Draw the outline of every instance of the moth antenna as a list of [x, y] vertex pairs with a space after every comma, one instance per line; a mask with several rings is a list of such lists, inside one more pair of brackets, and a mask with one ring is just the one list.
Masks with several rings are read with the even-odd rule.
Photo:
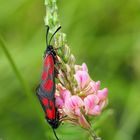
[[46, 38], [46, 45], [48, 46], [49, 45], [48, 42], [48, 38], [49, 30], [49, 26], [47, 25]]
[[59, 140], [59, 138], [58, 138], [54, 129], [53, 127], [53, 132], [57, 140]]
[[51, 41], [54, 36], [61, 28], [61, 26], [59, 26], [53, 34], [50, 39], [49, 44], [50, 46]]

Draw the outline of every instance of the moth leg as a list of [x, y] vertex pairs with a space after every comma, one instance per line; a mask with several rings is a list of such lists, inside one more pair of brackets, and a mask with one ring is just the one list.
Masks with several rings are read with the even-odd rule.
[[59, 125], [62, 124], [63, 125], [64, 124], [63, 120], [64, 122], [63, 118], [64, 119], [68, 116], [66, 115], [64, 116], [62, 116], [59, 120]]
[[58, 58], [59, 57], [55, 56], [55, 64], [60, 65], [58, 64], [62, 64], [61, 63]]
[[60, 120], [61, 120], [67, 117], [67, 115], [65, 115], [61, 117]]

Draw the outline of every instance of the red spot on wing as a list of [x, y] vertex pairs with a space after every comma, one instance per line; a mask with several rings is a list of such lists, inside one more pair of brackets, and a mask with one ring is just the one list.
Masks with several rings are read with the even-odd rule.
[[52, 55], [48, 55], [45, 59], [44, 62], [45, 67], [46, 66], [50, 65], [54, 65], [53, 55], [52, 57]]
[[49, 103], [49, 108], [46, 109], [46, 114], [49, 119], [55, 119], [55, 115], [56, 109], [55, 111], [54, 103], [51, 101], [49, 101], [50, 105]]
[[52, 75], [54, 71], [54, 65], [50, 65], [48, 69], [48, 71], [43, 71], [42, 76], [41, 75], [42, 80], [46, 80], [48, 77], [48, 75]]
[[54, 108], [53, 104], [54, 105], [55, 104], [51, 101], [49, 101], [49, 106], [50, 104], [51, 108], [53, 107]]
[[53, 81], [49, 79], [48, 79], [44, 84], [43, 86], [44, 90], [49, 92], [50, 91], [52, 90], [53, 85]]
[[48, 76], [53, 74], [54, 70], [54, 63], [53, 56], [52, 55], [48, 55], [48, 57], [47, 55], [44, 61], [44, 69], [47, 71], [43, 71], [42, 76], [42, 80], [46, 80], [48, 77]]
[[55, 119], [55, 112], [49, 109], [46, 109], [47, 117], [47, 118], [51, 120], [51, 119]]
[[54, 66], [53, 66], [49, 68], [48, 73], [52, 75], [54, 71]]
[[48, 75], [48, 74], [45, 70], [42, 74], [42, 80], [43, 80], [47, 79]]
[[42, 102], [44, 106], [48, 105], [48, 99], [47, 98], [43, 98], [42, 101]]

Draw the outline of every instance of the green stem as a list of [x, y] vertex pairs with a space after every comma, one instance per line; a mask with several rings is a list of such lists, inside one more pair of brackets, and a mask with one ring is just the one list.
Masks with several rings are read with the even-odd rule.
[[29, 94], [30, 90], [23, 78], [20, 73], [13, 60], [7, 48], [6, 47], [6, 46], [2, 37], [0, 37], [0, 43], [3, 50], [8, 60], [11, 65], [11, 66], [17, 77], [22, 86], [24, 91], [26, 91], [24, 92]]
[[[58, 18], [58, 11], [57, 4], [57, 0], [45, 0], [46, 11], [46, 15], [44, 19], [46, 27], [48, 25], [50, 28], [49, 33], [53, 34], [60, 25]], [[66, 40], [65, 36], [67, 35], [61, 32], [60, 32], [56, 34], [55, 39], [55, 46], [56, 44], [58, 48], [59, 47], [65, 44]]]
[[88, 131], [90, 135], [93, 139], [94, 140], [101, 140], [101, 138], [97, 136], [94, 130], [89, 129]]
[[37, 115], [38, 115], [39, 120], [41, 121], [42, 125], [44, 128], [44, 133], [47, 131], [45, 130], [47, 126], [44, 122], [44, 121], [41, 116], [43, 116], [39, 114], [42, 114], [40, 110], [39, 112], [40, 108], [39, 110], [38, 105], [36, 105], [36, 99], [34, 95], [34, 94], [29, 87], [29, 86], [21, 74], [16, 65], [6, 46], [5, 43], [4, 39], [0, 36], [0, 45], [6, 56], [15, 74], [21, 85], [24, 92], [28, 97], [30, 105], [32, 105], [33, 110], [35, 110]]

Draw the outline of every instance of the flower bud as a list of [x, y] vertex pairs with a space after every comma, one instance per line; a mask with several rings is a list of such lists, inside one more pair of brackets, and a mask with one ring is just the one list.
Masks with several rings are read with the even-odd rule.
[[64, 62], [67, 63], [69, 59], [70, 55], [70, 50], [68, 46], [66, 44], [64, 47], [64, 53], [63, 57], [62, 57]]
[[108, 93], [108, 89], [106, 88], [105, 88], [101, 90], [98, 90], [98, 94], [97, 95], [100, 100], [105, 100], [107, 97]]
[[73, 54], [71, 54], [69, 59], [68, 63], [70, 66], [74, 66], [75, 62], [75, 58]]
[[70, 66], [68, 64], [64, 65], [66, 66], [66, 70], [67, 74], [70, 74], [71, 70]]
[[77, 82], [80, 89], [83, 89], [89, 84], [90, 80], [89, 74], [85, 71], [77, 71], [75, 75], [74, 76]]

